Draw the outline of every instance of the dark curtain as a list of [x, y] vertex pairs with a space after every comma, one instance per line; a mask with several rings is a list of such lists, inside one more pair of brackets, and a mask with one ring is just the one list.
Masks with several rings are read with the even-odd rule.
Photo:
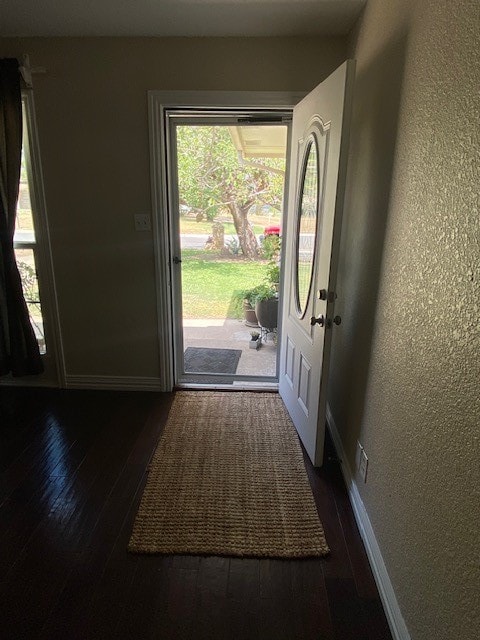
[[27, 307], [23, 295], [21, 280], [15, 258], [13, 242], [21, 166], [22, 134], [22, 105], [19, 67], [17, 59], [0, 59], [0, 375], [5, 375], [11, 372], [14, 376], [20, 376], [41, 373], [43, 369], [39, 348], [29, 317]]

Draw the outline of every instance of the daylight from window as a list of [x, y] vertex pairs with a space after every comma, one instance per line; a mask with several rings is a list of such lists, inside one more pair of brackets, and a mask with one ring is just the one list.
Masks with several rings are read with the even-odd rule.
[[26, 153], [28, 142], [28, 138], [25, 108], [23, 104], [23, 141], [21, 171], [14, 240], [15, 255], [21, 278], [24, 296], [26, 301], [30, 319], [42, 354], [46, 353], [46, 345], [44, 331], [44, 323], [39, 293], [36, 264], [36, 251], [37, 247], [32, 209], [29, 171], [27, 166]]

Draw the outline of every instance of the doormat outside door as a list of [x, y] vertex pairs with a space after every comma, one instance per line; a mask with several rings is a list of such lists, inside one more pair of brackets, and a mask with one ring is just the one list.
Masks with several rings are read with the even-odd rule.
[[184, 354], [184, 368], [186, 373], [224, 374], [235, 374], [242, 352], [241, 350], [235, 349], [205, 348], [201, 347], [187, 347]]
[[235, 349], [206, 348], [202, 347], [187, 347], [184, 353], [184, 367], [185, 373], [182, 377], [183, 382], [206, 384], [233, 384], [233, 379], [220, 379], [221, 375], [235, 375], [242, 352], [241, 350]]
[[278, 394], [246, 392], [183, 391], [176, 394], [164, 431], [153, 457], [128, 548], [130, 552], [153, 554], [199, 554], [246, 557], [300, 558], [326, 555], [329, 551], [318, 515], [304, 465], [300, 444], [293, 425]]

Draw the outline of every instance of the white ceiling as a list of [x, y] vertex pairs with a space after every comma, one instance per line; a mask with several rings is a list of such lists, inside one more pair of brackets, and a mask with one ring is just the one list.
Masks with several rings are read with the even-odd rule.
[[350, 30], [366, 0], [0, 0], [0, 36], [256, 36], [335, 35], [345, 34]]

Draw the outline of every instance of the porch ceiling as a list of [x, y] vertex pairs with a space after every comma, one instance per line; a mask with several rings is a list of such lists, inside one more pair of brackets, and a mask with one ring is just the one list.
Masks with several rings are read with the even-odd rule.
[[243, 158], [266, 158], [285, 157], [286, 153], [287, 135], [287, 126], [264, 126], [233, 126], [229, 127], [231, 137], [237, 151], [241, 152]]

